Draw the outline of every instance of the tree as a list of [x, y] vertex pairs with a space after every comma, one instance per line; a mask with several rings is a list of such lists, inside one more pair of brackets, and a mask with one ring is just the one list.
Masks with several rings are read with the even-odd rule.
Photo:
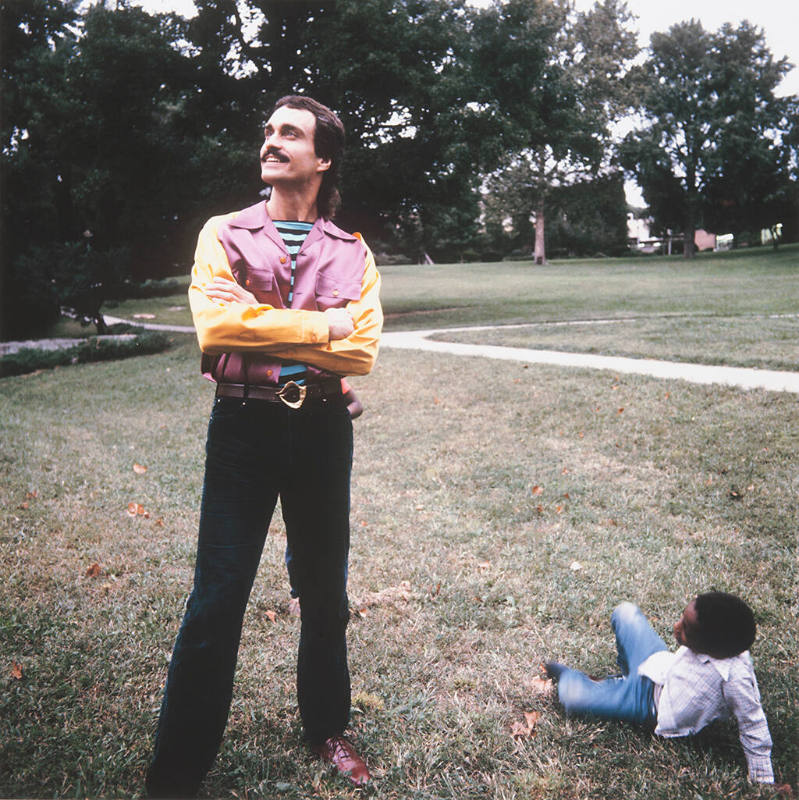
[[659, 227], [680, 230], [685, 236], [684, 256], [693, 257], [695, 231], [705, 220], [739, 231], [748, 224], [761, 225], [773, 212], [784, 167], [778, 131], [785, 117], [785, 104], [774, 96], [774, 90], [789, 67], [785, 58], [775, 62], [765, 45], [763, 33], [745, 21], [736, 30], [727, 24], [716, 34], [705, 31], [698, 21], [692, 20], [672, 26], [668, 33], [656, 33], [651, 36], [650, 57], [638, 73], [644, 88], [642, 108], [647, 126], [627, 136], [621, 148], [622, 163], [636, 177]]
[[[335, 109], [344, 121], [348, 136], [342, 191], [344, 205], [339, 220], [343, 226], [360, 230], [367, 236], [421, 253], [429, 251], [439, 255], [457, 255], [473, 238], [477, 214], [476, 187], [479, 177], [472, 158], [478, 142], [469, 128], [470, 115], [463, 97], [463, 55], [467, 48], [464, 0], [343, 0], [311, 3], [274, 0], [250, 0], [247, 4], [230, 0], [200, 0], [198, 16], [188, 31], [201, 69], [203, 91], [196, 99], [217, 135], [237, 116], [237, 138], [252, 148], [257, 129], [251, 114], [237, 109], [258, 109], [262, 121], [273, 101], [283, 94], [308, 93]], [[224, 76], [213, 72], [212, 64], [223, 63]], [[245, 135], [242, 120], [250, 127]]]
[[16, 44], [4, 68], [3, 79], [15, 88], [10, 119], [4, 132], [3, 167], [4, 189], [4, 328], [27, 333], [67, 305], [103, 327], [99, 308], [105, 293], [131, 274], [146, 272], [154, 262], [171, 259], [183, 177], [182, 143], [172, 125], [180, 97], [179, 83], [185, 76], [184, 59], [173, 45], [184, 34], [179, 21], [171, 15], [149, 16], [139, 9], [108, 10], [101, 6], [90, 7], [81, 19], [56, 6], [41, 3], [33, 5], [40, 16], [3, 20], [26, 38], [27, 48]]
[[510, 0], [496, 3], [476, 15], [472, 33], [474, 38], [473, 71], [482, 88], [479, 94], [485, 113], [502, 127], [499, 167], [489, 178], [489, 190], [506, 191], [509, 184], [517, 186], [512, 199], [535, 218], [535, 263], [546, 262], [545, 238], [547, 206], [554, 190], [599, 174], [610, 167], [607, 155], [610, 138], [610, 124], [627, 106], [631, 97], [624, 91], [627, 68], [638, 51], [634, 33], [626, 27], [631, 17], [624, 4], [613, 0], [606, 0], [585, 13], [575, 13], [566, 0]]

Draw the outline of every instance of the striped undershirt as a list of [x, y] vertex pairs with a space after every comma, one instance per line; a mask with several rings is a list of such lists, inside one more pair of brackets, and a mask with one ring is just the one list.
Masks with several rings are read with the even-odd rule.
[[[313, 223], [294, 221], [285, 221], [279, 220], [273, 222], [285, 244], [291, 259], [290, 279], [286, 304], [290, 308], [292, 304], [294, 293], [297, 255], [309, 231], [313, 228]], [[279, 382], [285, 383], [291, 380], [300, 384], [304, 382], [307, 370], [306, 365], [299, 363], [286, 363], [281, 366]]]
[[274, 221], [275, 226], [284, 242], [291, 259], [291, 266], [289, 290], [286, 305], [290, 308], [293, 300], [296, 268], [296, 261], [297, 255], [308, 233], [313, 226], [313, 223], [293, 221]]

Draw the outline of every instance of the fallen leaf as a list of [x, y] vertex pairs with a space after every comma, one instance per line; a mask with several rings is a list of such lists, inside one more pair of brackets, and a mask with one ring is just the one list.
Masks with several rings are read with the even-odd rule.
[[86, 577], [94, 578], [98, 577], [101, 573], [101, 569], [99, 564], [95, 562], [87, 569], [86, 573]]
[[536, 510], [538, 514], [543, 513], [543, 505], [539, 504], [536, 506]]
[[538, 485], [534, 485], [536, 486], [533, 486], [531, 492], [533, 496], [541, 495], [543, 491], [542, 487]]
[[12, 661], [11, 672], [11, 677], [16, 680], [22, 680], [23, 676], [23, 673], [21, 665], [15, 661]]
[[511, 734], [514, 739], [529, 738], [530, 732], [525, 723], [519, 722], [513, 722], [511, 726]]
[[265, 612], [267, 617], [270, 621], [274, 623], [277, 619], [277, 615], [275, 611], [270, 609]]
[[577, 561], [573, 561], [570, 565], [570, 570], [573, 571], [578, 571], [582, 569], [582, 567], [581, 563]]
[[137, 505], [135, 502], [129, 502], [127, 509], [127, 513], [134, 518], [137, 514], [138, 503]]
[[143, 465], [136, 463], [134, 463], [133, 468], [134, 472], [138, 474], [143, 474], [147, 472], [147, 467]]
[[558, 505], [555, 510], [558, 514], [562, 513], [563, 509], [563, 507], [562, 505]]
[[524, 712], [524, 722], [514, 722], [511, 727], [511, 734], [515, 739], [530, 738], [534, 735], [534, 731], [541, 713], [535, 712]]
[[540, 712], [536, 711], [531, 712], [524, 712], [524, 716], [526, 721], [528, 725], [531, 729], [536, 726], [540, 716]]
[[620, 407], [619, 409], [618, 407], [618, 413], [620, 414], [624, 412], [624, 407]]
[[491, 563], [487, 561], [484, 561], [477, 564], [478, 570], [482, 572], [487, 570], [491, 567]]
[[552, 680], [537, 675], [532, 678], [530, 682], [530, 688], [533, 694], [537, 695], [540, 694], [547, 694], [553, 690], [554, 684]]
[[33, 491], [26, 492], [26, 498], [30, 499], [34, 499], [38, 497], [38, 491], [36, 490], [31, 490]]
[[570, 494], [571, 493], [567, 492], [562, 495], [564, 499], [570, 499]]
[[19, 508], [23, 510], [27, 510], [29, 508], [29, 504], [27, 501], [20, 504]]

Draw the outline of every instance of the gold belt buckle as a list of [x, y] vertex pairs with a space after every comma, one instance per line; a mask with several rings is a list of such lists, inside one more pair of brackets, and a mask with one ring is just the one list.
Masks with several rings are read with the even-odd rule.
[[[293, 381], [288, 381], [277, 393], [277, 397], [288, 407], [292, 409], [298, 409], [303, 405], [307, 392], [307, 386], [298, 384]], [[297, 400], [292, 400], [288, 398], [289, 392], [296, 390], [297, 396]]]

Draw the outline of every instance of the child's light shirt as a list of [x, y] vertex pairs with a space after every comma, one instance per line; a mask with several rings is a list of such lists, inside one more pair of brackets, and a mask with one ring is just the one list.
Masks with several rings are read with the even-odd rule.
[[716, 719], [728, 719], [732, 713], [737, 720], [740, 741], [746, 757], [750, 780], [773, 784], [771, 757], [772, 742], [761, 702], [757, 681], [748, 651], [728, 659], [715, 659], [682, 646], [674, 653], [663, 650], [652, 655], [639, 666], [638, 673], [651, 679], [660, 689], [655, 734], [666, 737], [676, 737], [694, 734]]

